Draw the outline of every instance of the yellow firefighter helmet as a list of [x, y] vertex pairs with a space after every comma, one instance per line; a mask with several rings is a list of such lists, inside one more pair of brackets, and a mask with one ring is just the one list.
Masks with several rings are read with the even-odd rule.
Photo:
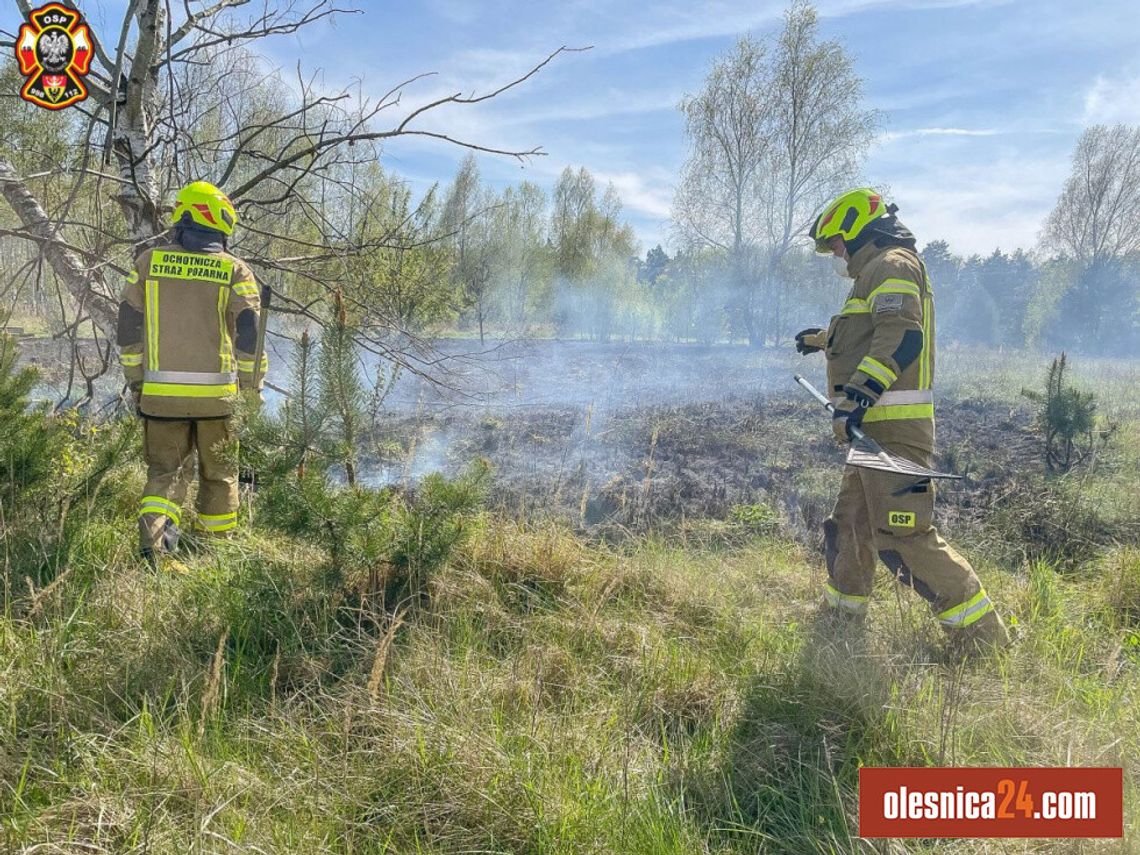
[[172, 218], [174, 224], [178, 224], [187, 213], [197, 225], [219, 231], [227, 236], [231, 235], [238, 219], [234, 205], [220, 189], [205, 181], [195, 181], [185, 186], [177, 195]]
[[888, 213], [888, 206], [877, 192], [869, 188], [861, 188], [846, 192], [835, 199], [825, 207], [813, 225], [809, 233], [815, 244], [816, 253], [831, 254], [829, 239], [838, 236], [848, 241], [857, 237], [869, 223]]

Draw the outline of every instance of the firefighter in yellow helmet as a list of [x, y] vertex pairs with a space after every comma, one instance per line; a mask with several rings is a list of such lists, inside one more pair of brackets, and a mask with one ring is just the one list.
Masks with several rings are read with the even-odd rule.
[[231, 425], [234, 401], [240, 389], [258, 389], [268, 366], [266, 357], [256, 372], [254, 364], [260, 308], [259, 290], [249, 266], [226, 250], [238, 218], [232, 202], [222, 191], [205, 181], [195, 181], [177, 193], [170, 243], [142, 252], [128, 276], [119, 307], [117, 337], [121, 364], [143, 423], [148, 478], [138, 509], [141, 554], [155, 567], [158, 554], [174, 550], [187, 515], [183, 507], [197, 462], [198, 479], [195, 528], [211, 535], [224, 536], [238, 525], [238, 472]]
[[[803, 354], [825, 351], [829, 393], [836, 408], [833, 428], [838, 441], [850, 441], [850, 427], [859, 427], [891, 453], [930, 468], [933, 462], [935, 337], [933, 291], [913, 235], [895, 216], [897, 210], [871, 188], [847, 191], [824, 208], [809, 232], [820, 254], [832, 254], [854, 285], [827, 329], [810, 328], [796, 335], [797, 350]], [[941, 538], [932, 522], [935, 494], [932, 480], [846, 466], [834, 511], [824, 524], [825, 552], [828, 575], [824, 595], [834, 614], [862, 620], [871, 594], [877, 560], [882, 560], [897, 580], [926, 600], [944, 628], [965, 648], [1008, 643], [1008, 632], [970, 564]]]

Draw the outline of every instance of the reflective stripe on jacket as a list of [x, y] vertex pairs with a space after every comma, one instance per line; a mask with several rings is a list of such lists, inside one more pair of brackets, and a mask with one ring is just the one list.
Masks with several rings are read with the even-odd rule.
[[[118, 337], [121, 363], [127, 382], [141, 389], [140, 410], [144, 415], [166, 418], [206, 418], [230, 415], [237, 390], [252, 386], [254, 340], [238, 333], [238, 317], [249, 311], [241, 326], [255, 328], [260, 309], [259, 291], [248, 265], [228, 253], [191, 252], [175, 244], [142, 252], [129, 276], [121, 298]], [[263, 356], [262, 374], [269, 363]]]
[[867, 434], [881, 442], [906, 444], [926, 451], [934, 448], [934, 421], [933, 388], [935, 350], [934, 337], [934, 311], [932, 287], [920, 257], [912, 251], [898, 247], [879, 248], [872, 243], [860, 248], [848, 262], [848, 271], [854, 278], [853, 288], [839, 313], [830, 320], [826, 347], [829, 393], [834, 400], [848, 382], [862, 385], [870, 381], [885, 390], [876, 405], [867, 410], [863, 420]]

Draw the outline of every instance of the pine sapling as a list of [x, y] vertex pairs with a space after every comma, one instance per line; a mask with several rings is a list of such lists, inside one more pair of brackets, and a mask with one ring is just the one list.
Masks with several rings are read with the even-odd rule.
[[323, 409], [331, 421], [334, 456], [344, 465], [348, 485], [356, 487], [356, 453], [364, 418], [366, 395], [358, 370], [358, 360], [353, 330], [349, 323], [342, 293], [338, 288], [334, 293], [334, 317], [321, 339], [320, 368], [320, 397]]

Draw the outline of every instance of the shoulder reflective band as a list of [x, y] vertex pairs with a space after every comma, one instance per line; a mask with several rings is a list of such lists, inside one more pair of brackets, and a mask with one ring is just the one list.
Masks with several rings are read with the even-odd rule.
[[882, 384], [884, 388], [888, 387], [897, 380], [897, 374], [880, 361], [868, 356], [863, 358], [859, 364], [857, 369], [878, 380]]
[[233, 274], [233, 261], [215, 255], [184, 252], [153, 251], [148, 276], [174, 279], [206, 281], [226, 285], [230, 284]]
[[839, 608], [858, 613], [862, 613], [866, 611], [869, 598], [866, 596], [842, 594], [828, 582], [825, 586], [825, 597], [827, 604], [834, 608]]
[[886, 279], [883, 283], [872, 290], [867, 299], [868, 304], [873, 304], [877, 297], [884, 294], [902, 294], [915, 297], [920, 298], [921, 293], [918, 285], [907, 280], [895, 279]]
[[938, 619], [944, 626], [965, 627], [977, 621], [987, 613], [993, 610], [993, 606], [985, 591], [981, 590], [978, 594], [964, 603], [937, 614]]
[[136, 270], [132, 270], [126, 275], [126, 280], [128, 284], [133, 284], [137, 282], [139, 277]]
[[259, 293], [256, 283], [252, 281], [244, 281], [233, 284], [233, 292], [239, 296], [246, 297], [257, 296]]
[[155, 496], [145, 496], [140, 500], [139, 517], [148, 514], [158, 514], [168, 516], [176, 525], [180, 525], [180, 507], [176, 504], [163, 497]]
[[145, 284], [145, 315], [147, 346], [147, 366], [152, 369], [159, 369], [159, 282], [154, 279], [146, 279]]
[[844, 305], [840, 313], [841, 315], [860, 314], [871, 314], [871, 309], [868, 301], [858, 298], [849, 298]]
[[141, 366], [143, 361], [143, 355], [140, 353], [132, 353], [120, 352], [119, 359], [120, 364], [125, 367], [134, 367]]

